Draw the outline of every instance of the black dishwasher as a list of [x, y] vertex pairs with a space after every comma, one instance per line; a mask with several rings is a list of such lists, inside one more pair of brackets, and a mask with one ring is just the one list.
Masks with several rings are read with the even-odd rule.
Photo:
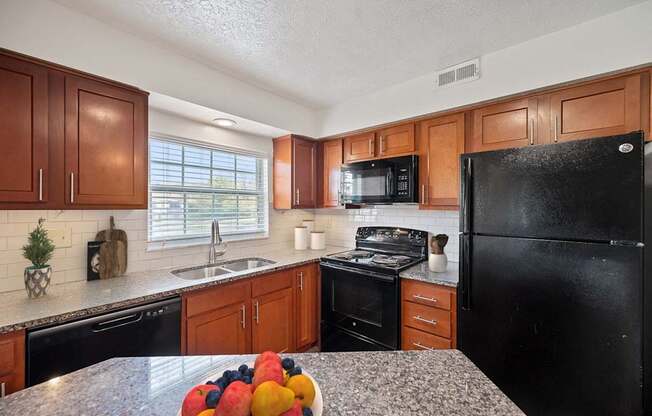
[[29, 331], [27, 335], [27, 385], [32, 386], [50, 379], [114, 357], [157, 356], [171, 356], [180, 354], [181, 314], [181, 301], [179, 297], [117, 311], [77, 321]]

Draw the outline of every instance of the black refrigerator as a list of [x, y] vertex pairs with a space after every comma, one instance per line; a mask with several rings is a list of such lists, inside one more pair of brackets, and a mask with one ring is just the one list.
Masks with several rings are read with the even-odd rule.
[[645, 169], [652, 180], [652, 159], [645, 165], [645, 146], [642, 133], [638, 133], [532, 147], [461, 155], [461, 195], [460, 282], [458, 290], [458, 347], [528, 415], [642, 415], [648, 392], [651, 330], [646, 332], [652, 292], [647, 281], [645, 245], [646, 235], [645, 188], [652, 186], [646, 182]]

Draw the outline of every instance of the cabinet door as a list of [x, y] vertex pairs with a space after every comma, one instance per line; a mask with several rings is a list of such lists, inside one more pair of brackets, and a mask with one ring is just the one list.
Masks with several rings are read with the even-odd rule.
[[294, 351], [294, 323], [293, 292], [292, 288], [287, 288], [252, 299], [253, 311], [252, 336], [252, 353], [260, 353], [265, 351], [284, 352], [290, 352]]
[[244, 354], [249, 352], [247, 338], [249, 323], [247, 319], [247, 307], [245, 303], [231, 305], [188, 318], [186, 322], [187, 339], [186, 352], [189, 355], [238, 354]]
[[550, 98], [551, 128], [551, 134], [553, 142], [557, 142], [620, 134], [626, 133], [641, 129], [641, 75], [637, 74], [628, 77], [618, 78], [567, 89], [551, 94]]
[[87, 79], [70, 75], [65, 78], [65, 136], [66, 200], [67, 204], [93, 205], [123, 205], [147, 207], [147, 99], [143, 94]]
[[519, 147], [541, 143], [537, 136], [538, 122], [537, 112], [538, 104], [536, 96], [488, 106], [473, 111], [473, 134], [467, 150], [469, 152], [476, 152]]
[[32, 202], [47, 201], [48, 155], [48, 74], [46, 68], [20, 60], [0, 55], [0, 202]]
[[0, 393], [9, 394], [15, 392], [24, 388], [25, 380], [25, 335], [24, 331], [20, 331], [1, 335], [0, 336]]
[[294, 190], [294, 208], [316, 208], [316, 144], [314, 141], [297, 138], [293, 138], [293, 158], [292, 162]]
[[323, 207], [336, 207], [339, 205], [340, 185], [340, 176], [343, 153], [343, 144], [341, 139], [326, 141], [323, 145]]
[[343, 146], [344, 162], [351, 162], [370, 159], [375, 157], [375, 133], [373, 132], [357, 135], [344, 138]]
[[415, 149], [414, 124], [411, 123], [380, 130], [377, 134], [379, 138], [379, 155], [380, 157], [401, 155], [414, 153]]
[[464, 150], [465, 125], [464, 113], [420, 122], [420, 161], [419, 165], [421, 182], [421, 207], [453, 208], [459, 205], [459, 159]]
[[316, 265], [310, 265], [295, 269], [296, 286], [297, 290], [296, 303], [296, 311], [297, 351], [317, 343], [318, 312], [319, 308], [318, 293], [318, 273]]

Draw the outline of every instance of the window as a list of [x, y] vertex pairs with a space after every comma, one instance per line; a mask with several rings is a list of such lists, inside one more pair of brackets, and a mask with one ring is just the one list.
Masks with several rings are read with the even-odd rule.
[[267, 236], [268, 224], [267, 158], [250, 153], [188, 143], [178, 140], [151, 138], [149, 142], [150, 177], [148, 241], [161, 242], [174, 240], [180, 243], [203, 242], [210, 234], [210, 225], [213, 218], [219, 219], [221, 234], [231, 240]]

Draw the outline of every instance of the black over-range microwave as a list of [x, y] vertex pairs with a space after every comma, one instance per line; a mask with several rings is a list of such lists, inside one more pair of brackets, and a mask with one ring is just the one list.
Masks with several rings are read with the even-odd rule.
[[342, 165], [341, 170], [341, 181], [342, 203], [361, 203], [376, 204], [409, 203], [418, 202], [418, 156], [404, 156], [399, 157], [353, 163]]

